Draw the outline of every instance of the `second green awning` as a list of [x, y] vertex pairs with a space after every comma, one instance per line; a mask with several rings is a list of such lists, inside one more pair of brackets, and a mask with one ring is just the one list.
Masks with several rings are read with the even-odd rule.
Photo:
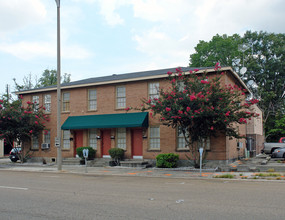
[[81, 129], [98, 128], [112, 128], [135, 127], [148, 127], [148, 112], [139, 112], [137, 113], [132, 113], [112, 114], [92, 115], [76, 116], [72, 116], [68, 117], [66, 121], [64, 123], [61, 128], [63, 130]]

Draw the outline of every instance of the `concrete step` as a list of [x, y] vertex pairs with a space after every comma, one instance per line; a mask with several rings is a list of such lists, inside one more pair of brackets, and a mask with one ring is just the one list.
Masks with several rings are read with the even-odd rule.
[[100, 167], [109, 166], [109, 161], [111, 161], [111, 158], [96, 158], [93, 160], [88, 161], [88, 166], [93, 167]]
[[152, 166], [147, 162], [149, 161], [139, 160], [127, 160], [123, 161], [120, 161], [120, 166], [125, 167], [137, 167], [146, 168]]
[[81, 158], [63, 158], [62, 163], [64, 165], [80, 165], [80, 162]]

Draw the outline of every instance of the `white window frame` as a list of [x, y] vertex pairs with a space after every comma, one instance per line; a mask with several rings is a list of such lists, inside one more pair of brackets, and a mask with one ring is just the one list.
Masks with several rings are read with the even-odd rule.
[[[186, 146], [186, 141], [182, 131], [182, 128], [181, 127], [177, 127], [176, 133], [177, 141], [177, 150], [189, 150], [189, 146]], [[186, 134], [187, 136], [187, 132], [186, 130]]]
[[[211, 147], [210, 138], [209, 136], [206, 140], [206, 145], [204, 149], [205, 150], [211, 150]], [[203, 144], [200, 142], [198, 142], [198, 148], [203, 147]], [[203, 141], [205, 140], [204, 138]]]
[[62, 111], [65, 112], [69, 112], [70, 110], [70, 94], [69, 92], [66, 92], [62, 93]]
[[149, 99], [154, 100], [152, 99], [157, 98], [158, 100], [159, 96], [159, 82], [154, 82], [147, 84], [149, 85], [148, 90], [149, 95]]
[[158, 126], [151, 126], [149, 129], [149, 149], [154, 150], [160, 150], [160, 127]]
[[89, 129], [88, 132], [88, 138], [89, 146], [96, 150], [97, 150], [97, 129]]
[[116, 133], [116, 147], [118, 148], [122, 148], [120, 149], [126, 150], [126, 128], [117, 128]]
[[44, 133], [43, 138], [43, 143], [51, 144], [50, 143], [51, 138], [51, 134], [50, 130], [46, 130]]
[[121, 109], [126, 107], [126, 87], [124, 86], [117, 86], [116, 89], [116, 107], [117, 109]]
[[32, 102], [34, 106], [34, 109], [33, 109], [36, 113], [38, 111], [39, 107], [39, 96], [32, 96]]
[[91, 111], [96, 111], [97, 109], [97, 90], [95, 89], [89, 89], [88, 92], [88, 110]]
[[32, 135], [31, 142], [32, 140], [31, 149], [32, 150], [38, 150], [39, 148], [39, 137], [37, 136]]
[[49, 94], [45, 94], [44, 97], [44, 103], [45, 111], [46, 113], [50, 113], [51, 111], [51, 95]]
[[63, 143], [62, 147], [63, 145], [62, 149], [70, 149], [70, 130], [63, 130], [62, 136], [63, 136]]

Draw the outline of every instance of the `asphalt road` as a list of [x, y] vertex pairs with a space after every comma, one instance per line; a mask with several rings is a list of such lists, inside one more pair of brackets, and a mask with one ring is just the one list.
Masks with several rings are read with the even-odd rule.
[[109, 176], [92, 176], [58, 173], [43, 173], [0, 171], [0, 220], [10, 219], [14, 220], [21, 219], [112, 219], [120, 220], [133, 219], [238, 219], [285, 219], [284, 196], [284, 182], [260, 181], [238, 181], [214, 179], [200, 180], [188, 179], [160, 178]]

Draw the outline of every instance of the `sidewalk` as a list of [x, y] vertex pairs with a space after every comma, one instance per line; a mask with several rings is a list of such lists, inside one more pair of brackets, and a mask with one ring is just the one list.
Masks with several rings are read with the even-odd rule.
[[229, 179], [242, 180], [270, 180], [279, 181], [285, 183], [285, 170], [282, 172], [274, 172], [274, 170], [269, 170], [269, 172], [210, 172], [202, 171], [201, 176], [199, 170], [192, 171], [194, 169], [188, 167], [176, 168], [171, 169], [157, 168], [137, 168], [115, 167], [87, 167], [87, 173], [85, 165], [63, 165], [61, 170], [59, 172], [56, 164], [27, 163], [22, 164], [18, 162], [13, 164], [9, 159], [5, 158], [0, 160], [0, 170], [32, 172], [59, 173], [65, 173], [82, 175], [105, 176], [137, 176], [141, 177], [172, 178], [195, 179], [214, 179], [222, 177]]

